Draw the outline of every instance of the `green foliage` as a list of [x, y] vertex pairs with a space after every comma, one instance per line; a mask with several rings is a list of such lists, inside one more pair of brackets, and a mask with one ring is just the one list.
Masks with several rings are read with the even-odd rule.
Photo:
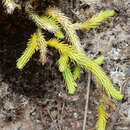
[[41, 17], [34, 13], [30, 13], [29, 15], [30, 19], [32, 19], [38, 27], [44, 29], [44, 30], [48, 30], [50, 32], [55, 33], [57, 29], [58, 28], [54, 25], [50, 23], [45, 19], [41, 18]]
[[105, 90], [108, 95], [109, 96], [117, 100], [121, 100], [123, 96], [120, 93], [120, 92], [115, 89], [110, 81], [102, 70], [100, 66], [96, 65], [98, 64], [96, 63], [89, 58], [83, 53], [81, 53], [76, 50], [71, 46], [67, 44], [63, 44], [63, 42], [60, 42], [56, 39], [52, 39], [48, 41], [48, 45], [56, 48], [59, 52], [60, 53], [64, 55], [65, 54], [73, 61], [74, 61], [81, 66], [81, 67], [86, 69], [87, 72], [89, 70], [94, 75], [95, 75], [100, 84], [104, 87]]
[[80, 78], [80, 70], [81, 66], [77, 64], [75, 64], [74, 70], [73, 73], [73, 77], [75, 81], [77, 79]]
[[[115, 88], [100, 66], [103, 62], [104, 58], [103, 56], [98, 57], [95, 61], [86, 56], [80, 42], [80, 40], [76, 32], [77, 29], [83, 29], [90, 30], [88, 29], [94, 28], [101, 24], [102, 22], [108, 18], [113, 16], [115, 12], [110, 10], [102, 11], [98, 14], [97, 14], [90, 19], [83, 23], [77, 23], [73, 24], [68, 17], [65, 16], [62, 12], [57, 9], [52, 8], [48, 8], [45, 13], [48, 16], [40, 16], [35, 13], [30, 12], [30, 14], [28, 11], [30, 6], [26, 6], [25, 11], [27, 8], [27, 14], [28, 14], [30, 19], [35, 23], [38, 28], [36, 32], [31, 37], [28, 43], [27, 42], [27, 47], [21, 56], [17, 61], [17, 65], [16, 65], [18, 69], [23, 69], [23, 68], [30, 59], [37, 49], [40, 53], [40, 60], [43, 65], [46, 61], [46, 58], [47, 46], [53, 47], [59, 52], [60, 56], [59, 61], [58, 59], [57, 63], [59, 67], [59, 71], [62, 73], [66, 86], [67, 89], [70, 94], [74, 94], [77, 85], [75, 81], [76, 79], [80, 77], [80, 70], [85, 68], [86, 72], [90, 71], [96, 78], [98, 82], [102, 87], [103, 92], [105, 90], [106, 94], [110, 97], [117, 100], [121, 100], [124, 96], [118, 91]], [[98, 107], [98, 119], [97, 124], [96, 126], [97, 130], [105, 130], [107, 118], [107, 114], [104, 108], [104, 103], [102, 102], [101, 101]], [[20, 6], [16, 4], [13, 0], [3, 0], [4, 5], [7, 9], [7, 13], [12, 13], [17, 6], [20, 10]], [[55, 38], [49, 39], [51, 40], [46, 41], [42, 33], [41, 29], [54, 33]], [[57, 39], [64, 39], [64, 35], [62, 31], [61, 27], [63, 28], [68, 38], [70, 44], [65, 44], [65, 42]], [[74, 63], [74, 67], [73, 74], [71, 71], [70, 64], [71, 63]], [[30, 0], [30, 5], [31, 3], [36, 0]], [[73, 61], [71, 62], [69, 63], [69, 61]]]
[[65, 55], [61, 55], [60, 58], [57, 63], [58, 63], [60, 72], [64, 72], [67, 67], [68, 67], [68, 63], [69, 57]]
[[104, 56], [99, 56], [98, 58], [93, 61], [98, 65], [101, 65], [102, 64], [104, 60]]
[[68, 92], [71, 94], [74, 94], [75, 90], [76, 85], [77, 86], [76, 82], [75, 82], [72, 74], [70, 69], [69, 64], [66, 69], [65, 68], [65, 72], [64, 70], [62, 74], [66, 84]]
[[62, 39], [64, 39], [64, 35], [61, 30], [61, 28], [59, 24], [55, 19], [50, 16], [41, 16], [41, 18], [49, 23], [57, 28], [57, 30], [58, 31], [54, 32], [55, 37]]
[[60, 72], [62, 72], [63, 78], [67, 87], [67, 89], [70, 94], [74, 94], [75, 90], [75, 88], [77, 85], [75, 81], [72, 72], [71, 74], [71, 70], [68, 64], [69, 57], [66, 55], [61, 54], [60, 57], [60, 58], [57, 63], [58, 63]]
[[83, 23], [77, 23], [72, 26], [76, 29], [85, 29], [90, 30], [88, 29], [94, 28], [101, 24], [102, 22], [108, 18], [113, 16], [115, 13], [116, 12], [109, 10], [105, 10], [107, 11], [102, 11], [98, 14], [97, 14], [90, 19], [86, 21], [86, 22], [82, 24]]
[[34, 53], [38, 48], [38, 46], [37, 42], [38, 38], [36, 33], [34, 33], [31, 37], [31, 38], [27, 44], [27, 48], [26, 49], [23, 53], [21, 57], [17, 60], [17, 65], [16, 65], [18, 69], [23, 69], [23, 68], [30, 59]]
[[82, 46], [81, 46], [79, 38], [76, 33], [75, 29], [74, 29], [72, 24], [68, 17], [65, 16], [64, 13], [63, 13], [57, 9], [52, 8], [48, 8], [46, 12], [46, 14], [51, 16], [59, 22], [65, 31], [70, 41], [75, 48], [76, 49], [79, 51], [82, 51], [83, 52]]
[[[48, 41], [48, 44], [45, 40], [42, 35], [41, 31], [37, 31], [41, 34], [37, 33], [38, 37], [37, 41], [34, 42], [38, 43], [36, 42], [40, 43], [39, 48], [41, 53], [41, 57], [44, 57], [45, 57], [45, 49], [46, 51], [44, 44], [46, 45], [46, 43], [50, 46], [55, 47], [59, 52], [61, 56], [58, 62], [59, 66], [59, 70], [64, 73], [67, 67], [68, 61], [68, 57], [78, 65], [74, 70], [74, 74], [72, 75], [71, 79], [75, 79], [75, 80], [79, 77], [80, 73], [80, 67], [84, 68], [87, 72], [88, 70], [93, 73], [92, 74], [96, 76], [96, 78], [101, 85], [102, 85], [106, 92], [108, 96], [118, 100], [122, 99], [122, 95], [115, 89], [110, 81], [102, 70], [100, 66], [97, 64], [101, 64], [104, 59], [104, 57], [100, 57], [94, 61], [87, 57], [82, 50], [83, 49], [78, 49], [78, 47], [76, 46], [80, 45], [79, 48], [81, 48], [80, 42], [79, 39], [75, 38], [77, 37], [76, 33], [74, 33], [73, 27], [71, 22], [65, 17], [64, 16], [61, 12], [56, 9], [50, 9], [47, 9], [48, 14], [49, 14], [60, 22], [64, 28], [67, 32], [69, 37], [73, 37], [74, 39], [71, 38], [71, 42], [73, 42], [77, 39], [78, 40], [78, 44], [75, 45], [75, 44], [70, 45], [66, 44], [62, 41], [61, 42], [56, 39], [52, 39]], [[57, 28], [57, 24], [53, 24], [55, 23], [54, 20], [51, 19], [53, 18], [46, 17], [40, 17], [34, 14], [30, 14], [33, 15], [33, 19], [35, 17], [39, 19], [45, 20], [47, 23], [48, 26], [48, 23], [53, 27]], [[99, 18], [100, 23], [102, 18], [104, 20], [109, 15], [105, 16], [105, 15], [107, 11], [104, 13], [102, 12], [93, 18], [91, 19], [96, 19], [96, 21], [98, 21], [97, 19]], [[67, 72], [69, 73], [65, 73], [65, 75], [68, 74], [70, 78], [70, 74], [68, 70]], [[68, 88], [69, 93], [70, 91], [70, 87], [69, 87]], [[30, 59], [28, 58], [27, 58], [26, 62]], [[38, 20], [36, 21], [39, 21], [35, 23], [37, 23], [40, 21]], [[51, 21], [53, 21], [49, 23], [49, 20]], [[46, 26], [46, 23], [44, 23], [45, 25], [43, 26]], [[43, 58], [43, 63], [45, 58]], [[69, 29], [72, 31], [68, 31]], [[21, 61], [20, 59], [18, 63]], [[67, 79], [66, 77], [65, 79]], [[66, 84], [68, 84], [67, 82]], [[46, 28], [47, 30], [47, 27]], [[25, 63], [24, 64], [25, 66]], [[70, 86], [70, 83], [69, 85]]]
[[97, 130], [106, 130], [107, 114], [104, 108], [104, 103], [100, 103], [98, 106], [98, 111], [97, 109], [98, 113], [98, 120], [96, 126]]

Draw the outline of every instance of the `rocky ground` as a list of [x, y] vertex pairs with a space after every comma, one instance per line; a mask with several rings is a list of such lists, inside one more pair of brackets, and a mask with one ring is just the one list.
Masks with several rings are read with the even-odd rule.
[[[87, 74], [83, 71], [79, 80], [77, 89], [75, 95], [69, 95], [66, 91], [64, 83], [61, 74], [58, 70], [58, 66], [56, 64], [58, 57], [58, 53], [51, 48], [48, 48], [48, 59], [46, 64], [43, 67], [39, 61], [39, 53], [36, 53], [23, 70], [21, 71], [16, 68], [16, 61], [20, 56], [25, 47], [30, 36], [36, 29], [34, 22], [30, 21], [24, 12], [15, 11], [11, 16], [6, 14], [2, 4], [0, 2], [0, 130], [75, 130], [82, 130], [83, 121], [86, 96]], [[109, 9], [115, 9], [116, 15], [105, 22], [97, 28], [89, 31], [79, 31], [77, 32], [81, 40], [81, 42], [87, 55], [92, 58], [95, 58], [100, 55], [104, 55], [105, 60], [102, 66], [104, 70], [111, 79], [116, 87], [124, 87], [124, 92], [123, 90], [124, 97], [119, 107], [118, 117], [113, 129], [114, 130], [128, 130], [130, 126], [130, 99], [130, 95], [128, 91], [130, 91], [130, 41], [130, 0], [59, 0], [49, 1], [44, 0], [39, 4], [34, 6], [41, 8], [41, 7], [45, 8], [49, 6], [55, 6], [61, 10], [74, 22], [82, 22], [94, 15], [102, 10]], [[88, 130], [95, 130], [96, 119], [96, 106], [97, 108], [99, 93], [93, 81], [91, 85], [89, 101], [89, 106], [87, 122], [86, 126]], [[108, 108], [108, 119], [107, 128], [109, 128], [112, 122], [113, 109]]]

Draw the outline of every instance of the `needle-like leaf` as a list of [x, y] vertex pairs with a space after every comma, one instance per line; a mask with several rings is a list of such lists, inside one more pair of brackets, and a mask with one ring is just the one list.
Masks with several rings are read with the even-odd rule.
[[37, 41], [40, 53], [40, 61], [43, 65], [46, 61], [46, 56], [47, 48], [47, 44], [46, 40], [45, 40], [43, 35], [41, 29], [39, 29], [37, 30], [37, 34], [38, 40]]
[[89, 70], [95, 77], [96, 75], [96, 77], [99, 82], [104, 88], [108, 96], [113, 98], [117, 100], [121, 100], [123, 97], [121, 93], [114, 88], [111, 82], [102, 70], [100, 66], [92, 60], [89, 58], [83, 53], [81, 53], [76, 50], [71, 46], [67, 44], [63, 44], [63, 42], [60, 42], [56, 39], [52, 39], [48, 41], [48, 45], [56, 48], [61, 54], [65, 54], [71, 58], [69, 59], [71, 59], [81, 66], [87, 70], [85, 71]]
[[59, 22], [62, 26], [66, 32], [67, 35], [69, 39], [72, 44], [77, 50], [81, 52], [82, 51], [83, 52], [82, 46], [81, 46], [79, 38], [76, 33], [76, 32], [73, 27], [71, 22], [68, 17], [65, 16], [64, 13], [63, 13], [57, 9], [52, 8], [48, 8], [46, 12], [46, 14], [50, 15], [51, 16]]
[[53, 18], [50, 16], [43, 16], [39, 17], [41, 18], [49, 23], [57, 28], [57, 31], [54, 32], [54, 35], [58, 38], [63, 39], [64, 37], [64, 35], [62, 31], [61, 30], [60, 24]]
[[104, 108], [104, 104], [102, 103], [101, 102], [98, 106], [98, 111], [97, 109], [98, 114], [98, 118], [96, 126], [97, 130], [106, 130], [107, 114]]
[[105, 10], [107, 11], [102, 11], [98, 14], [97, 14], [90, 19], [86, 21], [86, 22], [82, 24], [83, 23], [77, 23], [73, 24], [73, 28], [77, 29], [75, 30], [80, 29], [87, 29], [88, 30], [92, 28], [95, 28], [103, 22], [108, 18], [112, 17], [115, 13], [116, 12], [109, 10]]
[[48, 31], [53, 33], [57, 31], [57, 30], [56, 26], [53, 25], [44, 19], [41, 18], [41, 17], [34, 13], [30, 13], [29, 16], [36, 24], [37, 26], [43, 29], [48, 30]]
[[31, 37], [31, 38], [27, 44], [27, 47], [20, 58], [17, 60], [17, 64], [16, 65], [18, 69], [23, 69], [23, 68], [30, 59], [35, 52], [35, 50], [39, 49], [38, 48], [38, 46], [37, 42], [38, 38], [36, 33], [34, 33]]

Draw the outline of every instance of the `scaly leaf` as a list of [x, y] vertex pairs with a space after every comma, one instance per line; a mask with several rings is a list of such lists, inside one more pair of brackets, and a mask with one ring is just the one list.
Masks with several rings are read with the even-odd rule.
[[38, 40], [37, 41], [40, 53], [40, 61], [43, 65], [46, 61], [46, 54], [47, 48], [47, 44], [46, 40], [45, 40], [43, 35], [41, 29], [39, 29], [37, 30], [37, 34]]
[[98, 14], [97, 14], [90, 19], [86, 21], [86, 22], [82, 24], [83, 23], [79, 23], [73, 24], [73, 28], [77, 29], [75, 30], [80, 29], [87, 29], [88, 30], [92, 28], [95, 28], [103, 22], [108, 18], [112, 17], [115, 13], [116, 12], [109, 10], [105, 10], [107, 11], [102, 11]]
[[41, 18], [49, 23], [57, 28], [57, 30], [58, 31], [54, 32], [54, 35], [58, 38], [63, 39], [64, 37], [63, 31], [62, 33], [59, 23], [55, 20], [55, 19], [50, 16], [42, 16], [39, 18]]
[[64, 55], [61, 55], [59, 60], [56, 62], [58, 63], [60, 72], [64, 72], [68, 66], [68, 56]]
[[68, 63], [68, 57], [69, 56], [63, 55], [61, 53], [60, 58], [57, 63], [58, 63], [60, 72], [62, 72], [63, 78], [65, 82], [67, 89], [70, 94], [73, 94], [75, 92], [75, 88], [77, 85], [74, 79], [71, 71]]
[[107, 114], [104, 108], [104, 104], [102, 103], [101, 102], [98, 106], [98, 111], [97, 109], [98, 114], [98, 118], [96, 126], [97, 130], [106, 130], [105, 127], [106, 129], [107, 115]]
[[30, 13], [29, 16], [35, 23], [38, 27], [43, 29], [48, 30], [48, 31], [53, 33], [57, 31], [57, 30], [56, 26], [53, 25], [47, 21], [41, 18], [36, 14], [34, 13]]
[[82, 46], [81, 46], [79, 38], [76, 33], [76, 32], [73, 27], [71, 22], [68, 17], [65, 16], [62, 12], [57, 9], [52, 8], [48, 8], [46, 12], [46, 14], [47, 14], [51, 16], [59, 22], [62, 26], [66, 32], [66, 34], [67, 34], [69, 39], [72, 44], [78, 51], [82, 51], [83, 52]]
[[16, 65], [18, 69], [23, 69], [23, 68], [30, 59], [34, 53], [36, 49], [37, 50], [38, 49], [38, 45], [37, 42], [38, 38], [36, 33], [34, 33], [31, 37], [31, 38], [27, 44], [27, 47], [20, 58], [17, 60], [17, 64]]
[[63, 77], [65, 81], [68, 91], [70, 94], [74, 94], [75, 90], [75, 88], [77, 85], [75, 81], [74, 80], [73, 76], [69, 67], [69, 66], [65, 69], [66, 70], [62, 72]]
[[101, 65], [102, 64], [104, 60], [104, 56], [99, 56], [98, 58], [93, 61], [98, 65]]
[[67, 44], [63, 44], [63, 42], [60, 42], [56, 39], [52, 39], [48, 41], [48, 45], [56, 48], [59, 52], [59, 53], [64, 54], [70, 57], [70, 59], [71, 59], [81, 66], [87, 70], [85, 71], [89, 70], [95, 77], [96, 75], [96, 77], [99, 82], [104, 88], [108, 96], [113, 98], [117, 100], [121, 100], [123, 97], [123, 95], [118, 91], [114, 88], [111, 82], [102, 70], [100, 66], [95, 63], [94, 61], [89, 58], [83, 53], [81, 53], [76, 50], [71, 46]]
[[76, 64], [74, 68], [73, 74], [74, 80], [78, 79], [80, 76], [80, 70], [81, 66], [77, 64]]

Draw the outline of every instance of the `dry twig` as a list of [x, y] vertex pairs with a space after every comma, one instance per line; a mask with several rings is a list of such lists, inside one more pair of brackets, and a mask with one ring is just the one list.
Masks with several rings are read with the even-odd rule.
[[82, 130], [86, 130], [85, 127], [86, 127], [86, 123], [87, 117], [88, 107], [89, 95], [90, 87], [91, 77], [91, 73], [89, 71], [88, 76], [88, 82], [86, 90], [86, 101], [85, 108], [84, 117], [83, 126]]

